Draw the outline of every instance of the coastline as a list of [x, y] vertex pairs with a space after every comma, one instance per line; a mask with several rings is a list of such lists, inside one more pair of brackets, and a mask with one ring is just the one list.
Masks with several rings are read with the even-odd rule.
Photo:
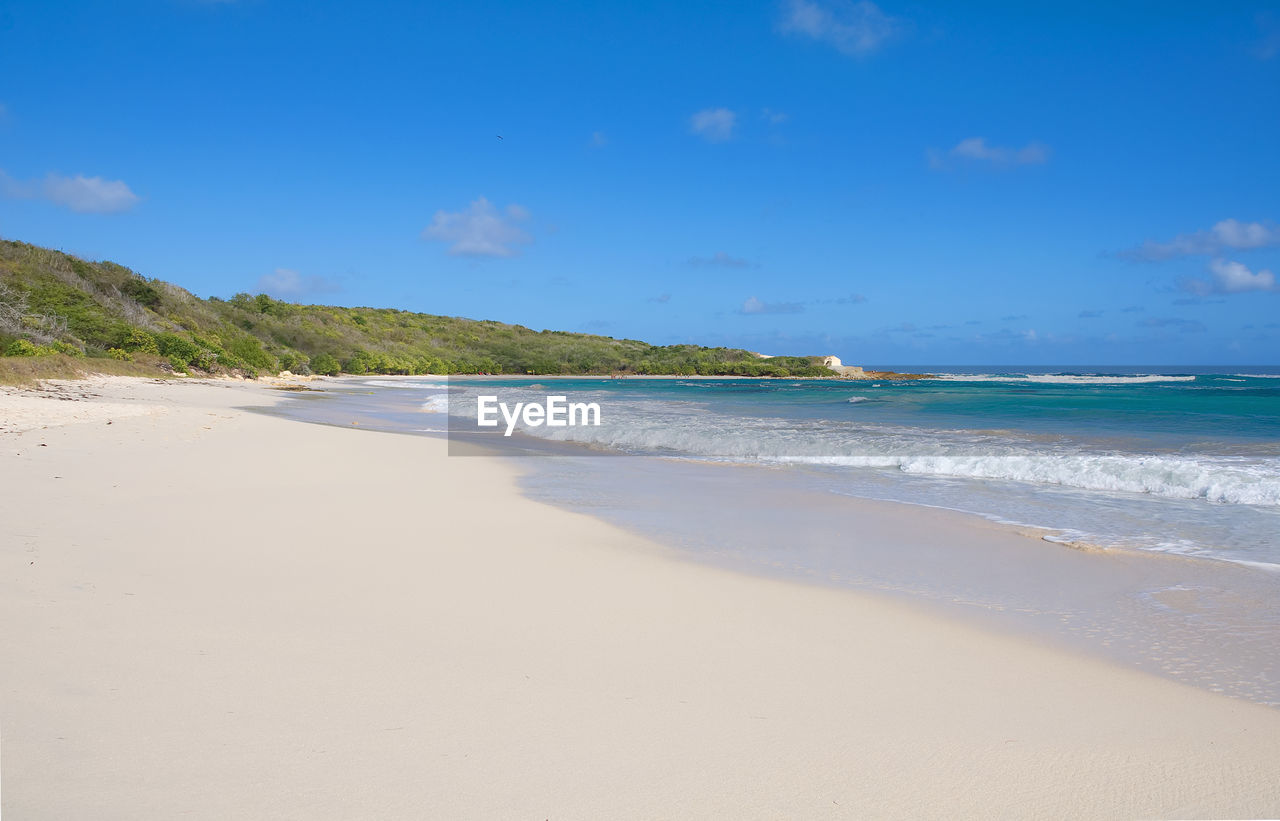
[[519, 485], [529, 497], [592, 516], [659, 543], [677, 546], [683, 557], [735, 571], [887, 596], [944, 617], [1023, 637], [1273, 707], [1280, 706], [1275, 642], [1280, 635], [1279, 578], [1271, 565], [1261, 567], [1230, 559], [1059, 540], [1057, 530], [1005, 521], [944, 506], [833, 493], [790, 472], [761, 466], [641, 457], [616, 459], [531, 460]]
[[530, 501], [519, 494], [517, 467], [499, 459], [449, 459], [442, 441], [302, 424], [240, 409], [280, 398], [259, 385], [113, 379], [95, 383], [82, 403], [99, 408], [72, 424], [2, 434], [0, 645], [8, 671], [3, 708], [3, 807], [18, 816], [395, 816], [836, 816], [1267, 816], [1280, 812], [1280, 713], [871, 595], [737, 573], [686, 560], [672, 550], [596, 520]]
[[[449, 456], [500, 456], [521, 463], [520, 491], [529, 498], [604, 521], [651, 541], [674, 547], [682, 557], [732, 571], [886, 595], [942, 616], [1017, 635], [1267, 706], [1280, 707], [1280, 661], [1274, 651], [1280, 636], [1280, 578], [1274, 565], [1197, 552], [1083, 540], [1072, 530], [943, 503], [860, 492], [803, 471], [754, 464], [623, 453], [518, 434], [511, 439], [476, 440], [448, 437]], [[327, 392], [293, 398], [266, 411], [300, 421], [413, 435], [442, 436], [439, 415], [422, 413], [420, 395], [391, 390], [402, 383], [352, 378], [331, 382]], [[442, 388], [411, 379], [406, 386]]]
[[665, 374], [620, 374], [598, 373], [568, 374], [457, 374], [448, 375], [434, 374], [344, 374], [329, 378], [343, 380], [385, 379], [400, 380], [447, 379], [469, 381], [527, 379], [532, 380], [588, 380], [592, 379], [661, 380], [735, 381], [744, 380], [777, 381], [800, 381], [819, 380], [856, 382], [880, 380], [885, 381], [906, 381], [937, 378], [932, 374], [907, 373], [886, 371], [865, 371], [863, 375], [797, 376], [760, 376], [723, 374], [695, 375]]

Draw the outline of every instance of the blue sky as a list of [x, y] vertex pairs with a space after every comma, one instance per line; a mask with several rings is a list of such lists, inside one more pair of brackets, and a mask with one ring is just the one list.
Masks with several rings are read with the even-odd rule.
[[393, 307], [667, 342], [730, 344], [771, 353], [833, 353], [862, 364], [1280, 363], [1280, 4], [771, 2], [589, 4], [288, 2], [261, 0], [58, 3], [9, 1], [0, 10], [0, 235], [119, 262], [209, 296], [264, 289], [291, 300]]

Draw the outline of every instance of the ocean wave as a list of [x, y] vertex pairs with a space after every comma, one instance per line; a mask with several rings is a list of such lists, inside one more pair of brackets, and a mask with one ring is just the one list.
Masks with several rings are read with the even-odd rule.
[[765, 431], [714, 432], [703, 425], [668, 422], [664, 424], [524, 431], [534, 435], [635, 452], [676, 452], [704, 458], [752, 463], [799, 464], [854, 468], [892, 469], [913, 475], [1008, 481], [1094, 491], [1144, 494], [1181, 499], [1201, 499], [1216, 503], [1280, 506], [1280, 465], [1238, 464], [1179, 456], [1137, 455], [1058, 450], [1036, 451], [1000, 441], [947, 441], [937, 436], [906, 436], [868, 432], [861, 436], [839, 438], [814, 435], [805, 431]]
[[936, 378], [941, 381], [966, 382], [1022, 382], [1040, 384], [1121, 385], [1168, 382], [1193, 382], [1197, 377], [1193, 375], [1160, 375], [1156, 374], [1134, 375], [1086, 375], [1064, 374], [937, 374]]
[[[1154, 454], [1091, 449], [1082, 444], [1041, 442], [1039, 437], [1012, 431], [933, 430], [906, 426], [732, 415], [709, 409], [705, 403], [667, 400], [616, 401], [608, 403], [603, 425], [559, 428], [517, 426], [526, 435], [634, 453], [665, 454], [720, 461], [765, 464], [804, 464], [837, 468], [894, 470], [910, 475], [1013, 482], [1100, 492], [1138, 494], [1230, 504], [1280, 506], [1280, 459], [1199, 454]], [[475, 415], [474, 399], [456, 397], [452, 407], [444, 396], [429, 398], [422, 409], [465, 416]], [[536, 398], [517, 392], [506, 395], [506, 401]], [[576, 398], [595, 398], [594, 392], [579, 394]]]
[[858, 396], [852, 396], [847, 399], [847, 403], [859, 403], [863, 402], [870, 401], [870, 397]]
[[394, 380], [390, 379], [371, 379], [362, 381], [360, 384], [365, 386], [382, 387], [391, 387], [417, 389], [438, 390], [447, 390], [449, 386], [446, 384], [424, 383], [413, 381], [409, 379]]
[[925, 455], [894, 455], [778, 457], [784, 462], [861, 467], [895, 468], [909, 474], [1000, 480], [1067, 487], [1084, 490], [1144, 494], [1182, 499], [1202, 499], [1216, 503], [1280, 506], [1280, 478], [1258, 470], [1206, 464], [1195, 459], [1160, 457], [1140, 457], [1099, 454], [1043, 454]]
[[441, 394], [428, 397], [428, 399], [421, 404], [420, 411], [427, 413], [441, 413], [448, 414], [450, 410], [449, 398], [447, 394]]
[[1145, 375], [1123, 376], [1081, 375], [1029, 375], [1026, 380], [1030, 382], [1053, 384], [1131, 384], [1173, 382], [1194, 382], [1197, 377], [1193, 375]]

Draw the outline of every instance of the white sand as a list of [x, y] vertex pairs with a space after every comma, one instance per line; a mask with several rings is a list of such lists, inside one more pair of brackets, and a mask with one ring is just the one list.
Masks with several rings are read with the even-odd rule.
[[[634, 535], [518, 497], [511, 463], [485, 458], [448, 458], [439, 440], [293, 423], [233, 409], [269, 396], [254, 387], [113, 381], [93, 400], [129, 408], [165, 406], [167, 413], [85, 415], [86, 422], [0, 435], [0, 727], [3, 743], [3, 808], [7, 818], [388, 818], [1247, 817], [1280, 815], [1280, 713], [1037, 644], [947, 621], [889, 599], [746, 576], [687, 562]], [[0, 419], [10, 419], [14, 398], [0, 395]]]
[[[103, 399], [99, 389], [109, 385], [116, 386], [111, 377], [96, 376], [82, 380], [50, 380], [38, 388], [26, 389], [0, 385], [0, 433], [11, 433], [79, 422], [103, 421], [111, 419], [165, 412], [166, 406], [158, 402], [114, 402]], [[96, 401], [77, 401], [91, 398]]]

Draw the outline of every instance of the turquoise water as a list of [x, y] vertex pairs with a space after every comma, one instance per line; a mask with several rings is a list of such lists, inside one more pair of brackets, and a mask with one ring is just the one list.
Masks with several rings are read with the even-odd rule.
[[1063, 540], [1182, 553], [1280, 567], [1280, 368], [1230, 368], [1204, 374], [1181, 368], [1038, 369], [935, 369], [936, 379], [909, 381], [646, 379], [453, 379], [448, 387], [423, 388], [424, 411], [448, 409], [449, 427], [458, 432], [474, 418], [474, 396], [493, 392], [504, 402], [541, 401], [554, 392], [602, 406], [602, 426], [562, 428], [517, 426], [525, 436], [582, 444], [609, 452], [785, 467], [805, 473], [811, 487], [831, 493], [952, 508], [1007, 522], [1048, 528]]

